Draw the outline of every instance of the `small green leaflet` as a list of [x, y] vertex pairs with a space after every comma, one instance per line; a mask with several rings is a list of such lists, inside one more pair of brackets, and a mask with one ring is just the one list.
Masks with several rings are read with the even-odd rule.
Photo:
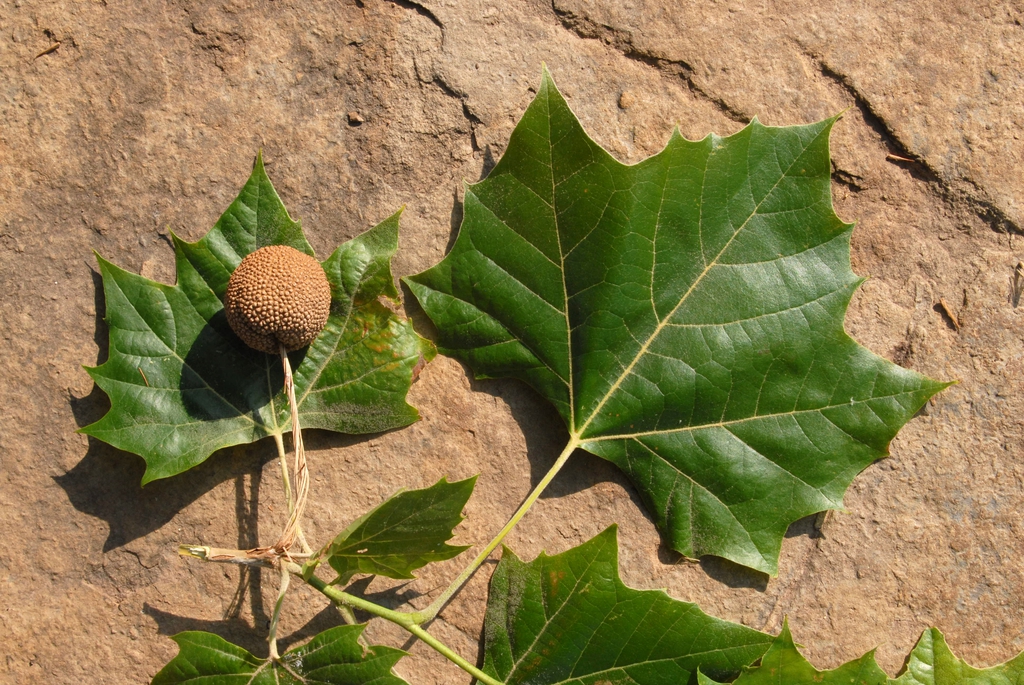
[[412, 571], [432, 562], [447, 560], [461, 554], [469, 546], [453, 546], [445, 543], [454, 536], [453, 530], [463, 519], [462, 512], [474, 488], [476, 477], [452, 483], [443, 478], [429, 488], [400, 492], [353, 522], [319, 553], [316, 559], [304, 567], [303, 574], [307, 578], [324, 558], [339, 575], [333, 583], [346, 584], [356, 573], [380, 575], [396, 579], [414, 579]]
[[831, 205], [828, 137], [835, 118], [806, 126], [772, 128], [755, 121], [735, 135], [690, 142], [675, 132], [662, 152], [634, 166], [622, 165], [589, 138], [545, 71], [538, 93], [514, 131], [504, 155], [485, 180], [466, 189], [463, 225], [449, 254], [434, 267], [406, 281], [437, 328], [441, 350], [467, 363], [478, 377], [514, 377], [527, 382], [557, 407], [575, 444], [618, 465], [632, 479], [670, 547], [690, 557], [711, 554], [775, 575], [783, 536], [791, 522], [818, 511], [841, 508], [844, 491], [861, 470], [884, 455], [897, 431], [943, 384], [897, 366], [861, 347], [844, 332], [843, 319], [850, 299], [860, 282], [849, 266], [851, 226], [838, 219]]
[[705, 615], [696, 605], [673, 599], [661, 591], [631, 589], [619, 579], [616, 529], [614, 525], [586, 543], [556, 556], [541, 555], [531, 563], [523, 562], [506, 548], [492, 578], [484, 629], [485, 672], [510, 685], [521, 683], [591, 685], [602, 682], [653, 685], [687, 683], [697, 670], [720, 677], [729, 677], [762, 655], [773, 639], [767, 634]]
[[[194, 244], [174, 238], [178, 283], [169, 287], [124, 270], [99, 257], [110, 339], [109, 359], [99, 367], [87, 369], [99, 387], [109, 395], [112, 409], [101, 419], [80, 431], [145, 458], [147, 467], [142, 484], [181, 473], [205, 460], [218, 449], [285, 432], [291, 427], [280, 359], [250, 349], [229, 329], [221, 303], [231, 273], [245, 255], [265, 245], [284, 244], [313, 255], [298, 222], [292, 221], [267, 176], [260, 156], [241, 192], [209, 233]], [[397, 248], [400, 211], [373, 228], [341, 246], [322, 264], [332, 288], [332, 311], [325, 329], [310, 347], [291, 354], [301, 426], [354, 434], [384, 431], [413, 423], [419, 416], [405, 398], [418, 366], [433, 357], [435, 348], [379, 300], [385, 298], [397, 303], [398, 295], [390, 270], [390, 260]]]
[[195, 631], [180, 633], [173, 638], [179, 646], [179, 654], [154, 677], [151, 685], [298, 685], [302, 683], [309, 685], [406, 685], [406, 681], [394, 675], [391, 669], [406, 652], [385, 646], [362, 647], [357, 641], [365, 625], [335, 627], [321, 633], [304, 645], [286, 652], [278, 661], [259, 659], [243, 649], [211, 633]]
[[949, 649], [941, 632], [935, 628], [930, 628], [924, 632], [911, 654], [904, 674], [891, 682], [891, 685], [1019, 685], [1024, 682], [1024, 653], [1003, 664], [985, 669], [977, 669], [970, 666], [955, 656]]
[[[872, 652], [831, 671], [818, 671], [800, 654], [792, 640], [788, 623], [784, 623], [782, 630], [756, 667], [747, 667], [733, 685], [887, 685], [889, 679], [876, 663]], [[698, 680], [699, 685], [720, 685], [701, 673]]]
[[[732, 685], [1018, 685], [1024, 682], [1024, 653], [1004, 664], [987, 669], [974, 669], [953, 655], [939, 630], [932, 627], [924, 632], [911, 654], [903, 675], [895, 679], [889, 679], [876, 663], [872, 652], [830, 671], [818, 671], [798, 652], [790, 634], [788, 625], [784, 624], [782, 631], [757, 666], [746, 667]], [[701, 673], [698, 680], [699, 685], [722, 685]]]

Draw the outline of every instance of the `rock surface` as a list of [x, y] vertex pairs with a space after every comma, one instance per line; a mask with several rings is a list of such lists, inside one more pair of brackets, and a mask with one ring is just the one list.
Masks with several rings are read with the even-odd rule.
[[[774, 632], [788, 614], [795, 638], [818, 668], [832, 667], [877, 646], [880, 665], [894, 674], [924, 627], [938, 625], [955, 651], [977, 666], [997, 664], [1024, 649], [1024, 569], [1024, 491], [1021, 315], [1007, 300], [1009, 275], [1023, 252], [1024, 7], [1020, 3], [904, 2], [819, 3], [532, 0], [154, 2], [0, 1], [0, 114], [0, 327], [5, 341], [0, 388], [0, 525], [10, 536], [1, 553], [0, 620], [7, 650], [0, 671], [5, 682], [146, 682], [176, 651], [167, 636], [187, 629], [211, 629], [261, 655], [276, 581], [178, 558], [179, 541], [247, 547], [267, 542], [285, 519], [272, 444], [227, 450], [188, 474], [139, 489], [143, 461], [73, 432], [103, 414], [107, 402], [80, 367], [106, 358], [102, 295], [91, 251], [165, 283], [174, 277], [168, 230], [196, 240], [231, 201], [262, 147], [271, 177], [322, 259], [337, 245], [407, 204], [395, 271], [404, 276], [440, 259], [460, 218], [461, 181], [480, 179], [498, 158], [546, 63], [589, 132], [620, 159], [633, 163], [660, 149], [676, 124], [688, 138], [733, 133], [754, 115], [773, 125], [806, 123], [846, 109], [833, 135], [835, 200], [840, 217], [860, 222], [853, 236], [853, 269], [870, 277], [853, 302], [846, 327], [871, 350], [937, 378], [958, 379], [894, 440], [891, 457], [864, 472], [820, 533], [809, 519], [793, 525], [775, 580], [708, 558], [692, 564], [665, 550], [625, 478], [599, 459], [579, 453], [508, 541], [523, 558], [567, 549], [619, 521], [623, 578], [634, 587], [662, 587], [715, 615]], [[313, 432], [306, 438], [314, 477], [308, 534], [320, 542], [398, 488], [482, 474], [457, 541], [480, 544], [499, 528], [562, 448], [564, 430], [539, 398], [515, 382], [470, 380], [462, 366], [441, 357], [424, 370], [411, 396], [424, 421], [385, 435], [350, 437]], [[489, 565], [430, 628], [463, 655], [477, 653]], [[412, 683], [466, 683], [464, 673], [386, 624], [372, 624], [371, 639], [412, 649], [397, 670]], [[316, 594], [301, 587], [291, 594], [281, 629], [292, 645], [341, 620]], [[370, 584], [379, 601], [423, 605], [462, 567], [459, 559], [428, 567], [412, 585]], [[424, 334], [430, 329], [412, 303], [406, 305]], [[948, 303], [960, 329], [937, 304]]]

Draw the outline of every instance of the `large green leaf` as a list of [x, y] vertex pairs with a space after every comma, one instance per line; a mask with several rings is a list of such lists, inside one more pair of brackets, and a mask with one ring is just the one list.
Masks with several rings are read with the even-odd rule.
[[474, 488], [476, 477], [452, 483], [443, 478], [431, 487], [398, 493], [353, 522], [318, 554], [316, 560], [307, 564], [304, 573], [307, 577], [324, 558], [339, 575], [335, 582], [345, 584], [357, 573], [380, 575], [397, 579], [412, 579], [413, 571], [429, 563], [454, 558], [469, 547], [445, 544], [454, 536], [453, 529], [463, 520], [462, 511]]
[[706, 616], [696, 605], [673, 599], [662, 591], [630, 589], [619, 580], [616, 532], [614, 525], [588, 542], [556, 556], [540, 555], [536, 560], [525, 564], [506, 548], [492, 578], [485, 623], [485, 672], [509, 684], [530, 683], [535, 685], [617, 683], [636, 685], [686, 684], [697, 670], [726, 678], [764, 654], [772, 637], [742, 626]]
[[[746, 667], [740, 677], [734, 681], [734, 685], [887, 685], [889, 679], [876, 663], [872, 652], [830, 671], [818, 671], [799, 653], [792, 639], [788, 625], [784, 623], [781, 633], [755, 667]], [[701, 673], [698, 681], [699, 685], [719, 685]]]
[[180, 633], [173, 638], [179, 646], [179, 654], [154, 677], [152, 685], [297, 685], [301, 683], [329, 685], [405, 685], [405, 681], [392, 673], [391, 669], [406, 652], [383, 646], [364, 647], [357, 642], [364, 625], [336, 627], [323, 632], [304, 645], [287, 652], [277, 661], [263, 660], [213, 634], [195, 631]]
[[632, 479], [670, 546], [688, 556], [715, 554], [774, 575], [784, 532], [792, 521], [817, 511], [841, 508], [844, 490], [864, 467], [886, 455], [889, 441], [931, 395], [946, 386], [888, 362], [855, 343], [842, 329], [845, 310], [860, 281], [849, 268], [850, 225], [842, 222], [831, 209], [828, 137], [835, 118], [807, 126], [772, 128], [754, 122], [733, 136], [689, 142], [675, 132], [664, 151], [632, 167], [621, 164], [588, 137], [545, 71], [539, 92], [513, 133], [505, 154], [485, 180], [466, 189], [463, 226], [449, 254], [437, 266], [408, 279], [408, 284], [437, 328], [441, 350], [466, 362], [479, 377], [514, 377], [526, 381], [557, 406], [575, 444], [620, 466]]
[[934, 627], [924, 632], [911, 654], [906, 666], [906, 672], [900, 677], [892, 681], [892, 685], [1021, 685], [1024, 681], [1024, 653], [1003, 664], [985, 669], [977, 669], [970, 666], [955, 656], [949, 649], [941, 632]]
[[[160, 284], [124, 270], [99, 257], [110, 337], [109, 359], [100, 366], [87, 370], [111, 399], [111, 409], [103, 418], [81, 430], [121, 449], [141, 455], [148, 465], [142, 483], [178, 474], [202, 462], [218, 448], [254, 441], [289, 429], [290, 421], [279, 358], [249, 349], [228, 327], [221, 302], [231, 273], [245, 255], [265, 245], [286, 244], [312, 255], [298, 223], [291, 220], [268, 178], [260, 157], [242, 191], [209, 233], [195, 244], [174, 237], [178, 282], [175, 286]], [[332, 310], [324, 331], [307, 349], [291, 354], [301, 425], [349, 433], [379, 432], [413, 423], [419, 415], [405, 400], [416, 366], [434, 355], [433, 345], [417, 336], [411, 327], [378, 299], [399, 297], [390, 272], [390, 258], [397, 249], [399, 212], [336, 250], [323, 264], [332, 289]]]

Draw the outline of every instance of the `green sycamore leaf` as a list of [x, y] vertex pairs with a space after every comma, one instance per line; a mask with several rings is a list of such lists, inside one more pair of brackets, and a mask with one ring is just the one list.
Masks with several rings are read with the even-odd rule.
[[[733, 685], [887, 685], [889, 679], [876, 663], [873, 651], [836, 669], [828, 671], [818, 671], [800, 654], [793, 642], [788, 625], [784, 622], [782, 630], [760, 661], [759, 665], [745, 668], [739, 678], [733, 681]], [[720, 685], [701, 673], [698, 678], [699, 685]]]
[[806, 126], [772, 128], [755, 121], [731, 137], [686, 141], [676, 131], [662, 152], [634, 166], [622, 165], [588, 137], [545, 71], [539, 91], [513, 133], [505, 154], [485, 180], [466, 188], [463, 225], [450, 252], [438, 265], [406, 281], [437, 329], [441, 350], [467, 363], [479, 378], [514, 377], [527, 382], [557, 407], [576, 445], [615, 463], [632, 479], [670, 547], [690, 557], [713, 554], [774, 575], [787, 525], [813, 512], [841, 508], [845, 489], [862, 469], [887, 454], [888, 443], [929, 397], [947, 385], [889, 363], [856, 343], [843, 330], [844, 313], [859, 282], [849, 266], [850, 225], [839, 220], [831, 205], [828, 136], [835, 118]]
[[1024, 653], [1003, 664], [985, 669], [977, 669], [970, 666], [955, 656], [949, 649], [941, 632], [936, 628], [930, 628], [924, 632], [911, 654], [906, 665], [906, 672], [897, 679], [890, 681], [892, 685], [1019, 685], [1024, 682]]
[[445, 544], [454, 536], [454, 528], [464, 519], [462, 512], [474, 488], [476, 476], [461, 481], [449, 482], [444, 477], [431, 487], [400, 492], [354, 521], [304, 567], [303, 574], [307, 579], [324, 558], [338, 574], [335, 584], [346, 584], [356, 573], [380, 575], [396, 579], [414, 579], [413, 571], [431, 562], [447, 560], [460, 554], [469, 547]]
[[773, 638], [763, 633], [705, 615], [695, 604], [674, 600], [662, 591], [629, 589], [619, 578], [616, 529], [614, 525], [586, 543], [555, 556], [541, 555], [530, 563], [523, 562], [506, 548], [491, 581], [484, 633], [484, 672], [510, 685], [527, 682], [536, 685], [618, 683], [645, 685], [688, 683], [696, 670], [727, 678], [763, 654]]
[[383, 646], [362, 647], [357, 641], [365, 625], [334, 627], [321, 633], [304, 645], [288, 651], [277, 661], [264, 660], [214, 634], [198, 631], [182, 632], [173, 638], [179, 646], [179, 654], [152, 679], [152, 685], [297, 685], [301, 683], [329, 685], [405, 685], [405, 681], [392, 673], [391, 669], [406, 652]]
[[[284, 244], [313, 255], [298, 223], [290, 218], [266, 174], [261, 156], [257, 158], [253, 172], [239, 194], [208, 234], [194, 244], [174, 238], [178, 283], [172, 287], [132, 274], [99, 257], [110, 337], [108, 361], [87, 371], [109, 396], [112, 408], [103, 418], [80, 431], [143, 457], [148, 465], [142, 483], [179, 474], [204, 461], [218, 449], [289, 431], [290, 419], [279, 358], [253, 350], [240, 341], [227, 324], [222, 301], [231, 272], [246, 255], [265, 245]], [[378, 432], [409, 425], [419, 416], [405, 400], [418, 366], [435, 355], [433, 345], [416, 335], [410, 323], [398, 317], [380, 299], [399, 300], [389, 265], [398, 243], [399, 212], [340, 247], [322, 264], [332, 288], [331, 314], [324, 330], [308, 348], [291, 354], [301, 426], [354, 434]]]

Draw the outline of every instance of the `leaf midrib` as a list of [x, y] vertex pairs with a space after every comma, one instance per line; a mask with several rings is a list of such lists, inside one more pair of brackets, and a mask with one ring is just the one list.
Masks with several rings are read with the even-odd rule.
[[569, 298], [566, 277], [565, 261], [566, 255], [562, 242], [562, 236], [559, 224], [559, 214], [557, 208], [557, 185], [555, 181], [554, 166], [554, 149], [552, 125], [550, 91], [551, 85], [546, 82], [546, 97], [549, 151], [549, 158], [551, 169], [552, 201], [550, 205], [555, 226], [559, 252], [561, 282], [564, 300], [562, 309], [566, 328], [566, 342], [568, 378], [567, 387], [569, 397], [570, 427], [575, 426], [576, 420], [572, 344], [572, 328], [569, 313]]
[[[404, 538], [396, 538], [392, 540], [379, 540], [379, 536], [391, 531], [415, 517], [439, 509], [443, 509], [445, 503], [443, 499], [436, 499], [421, 510], [407, 512], [401, 519], [393, 522], [389, 521], [385, 526], [365, 537], [357, 538], [360, 545], [372, 542], [379, 544], [406, 540]], [[353, 536], [359, 533], [359, 528], [351, 533], [341, 544], [351, 546], [357, 546], [352, 544]], [[459, 521], [452, 526], [452, 530], [464, 519], [459, 513]], [[453, 537], [454, 533], [443, 542], [445, 543]], [[370, 558], [369, 556], [359, 555], [359, 558]], [[416, 537], [419, 533], [410, 533]]]
[[619, 671], [625, 671], [630, 668], [666, 662], [675, 662], [686, 659], [743, 650], [750, 647], [746, 643], [734, 647], [693, 652], [677, 657], [667, 657], [640, 661], [622, 666], [615, 666], [577, 676], [572, 676], [567, 679], [558, 681], [552, 685], [566, 685], [567, 683], [580, 682], [587, 679]]
[[[708, 263], [674, 307], [665, 317], [660, 319], [654, 330], [643, 344], [629, 364], [610, 387], [581, 426], [570, 431], [571, 438], [584, 440], [583, 435], [587, 428], [645, 355], [653, 343], [704, 278], [717, 264], [719, 260], [749, 223], [751, 219], [758, 215], [758, 210], [787, 176], [806, 151], [828, 128], [821, 131], [810, 141], [803, 148], [754, 208], [750, 214], [732, 235], [712, 261]], [[570, 374], [573, 366], [571, 328], [568, 336]], [[702, 215], [698, 225], [698, 235], [703, 246]], [[702, 182], [702, 194], [707, 175], [707, 164], [705, 167]], [[660, 226], [661, 216], [660, 209], [656, 226]], [[708, 159], [715, 153], [715, 148], [711, 149]], [[563, 262], [562, 280], [564, 285], [565, 279]], [[573, 389], [570, 385], [570, 401], [573, 396]], [[556, 213], [556, 231], [560, 237], [560, 230], [558, 230]], [[703, 195], [700, 204], [703, 209]], [[654, 310], [655, 318], [658, 312]], [[573, 406], [573, 418], [575, 415]]]

